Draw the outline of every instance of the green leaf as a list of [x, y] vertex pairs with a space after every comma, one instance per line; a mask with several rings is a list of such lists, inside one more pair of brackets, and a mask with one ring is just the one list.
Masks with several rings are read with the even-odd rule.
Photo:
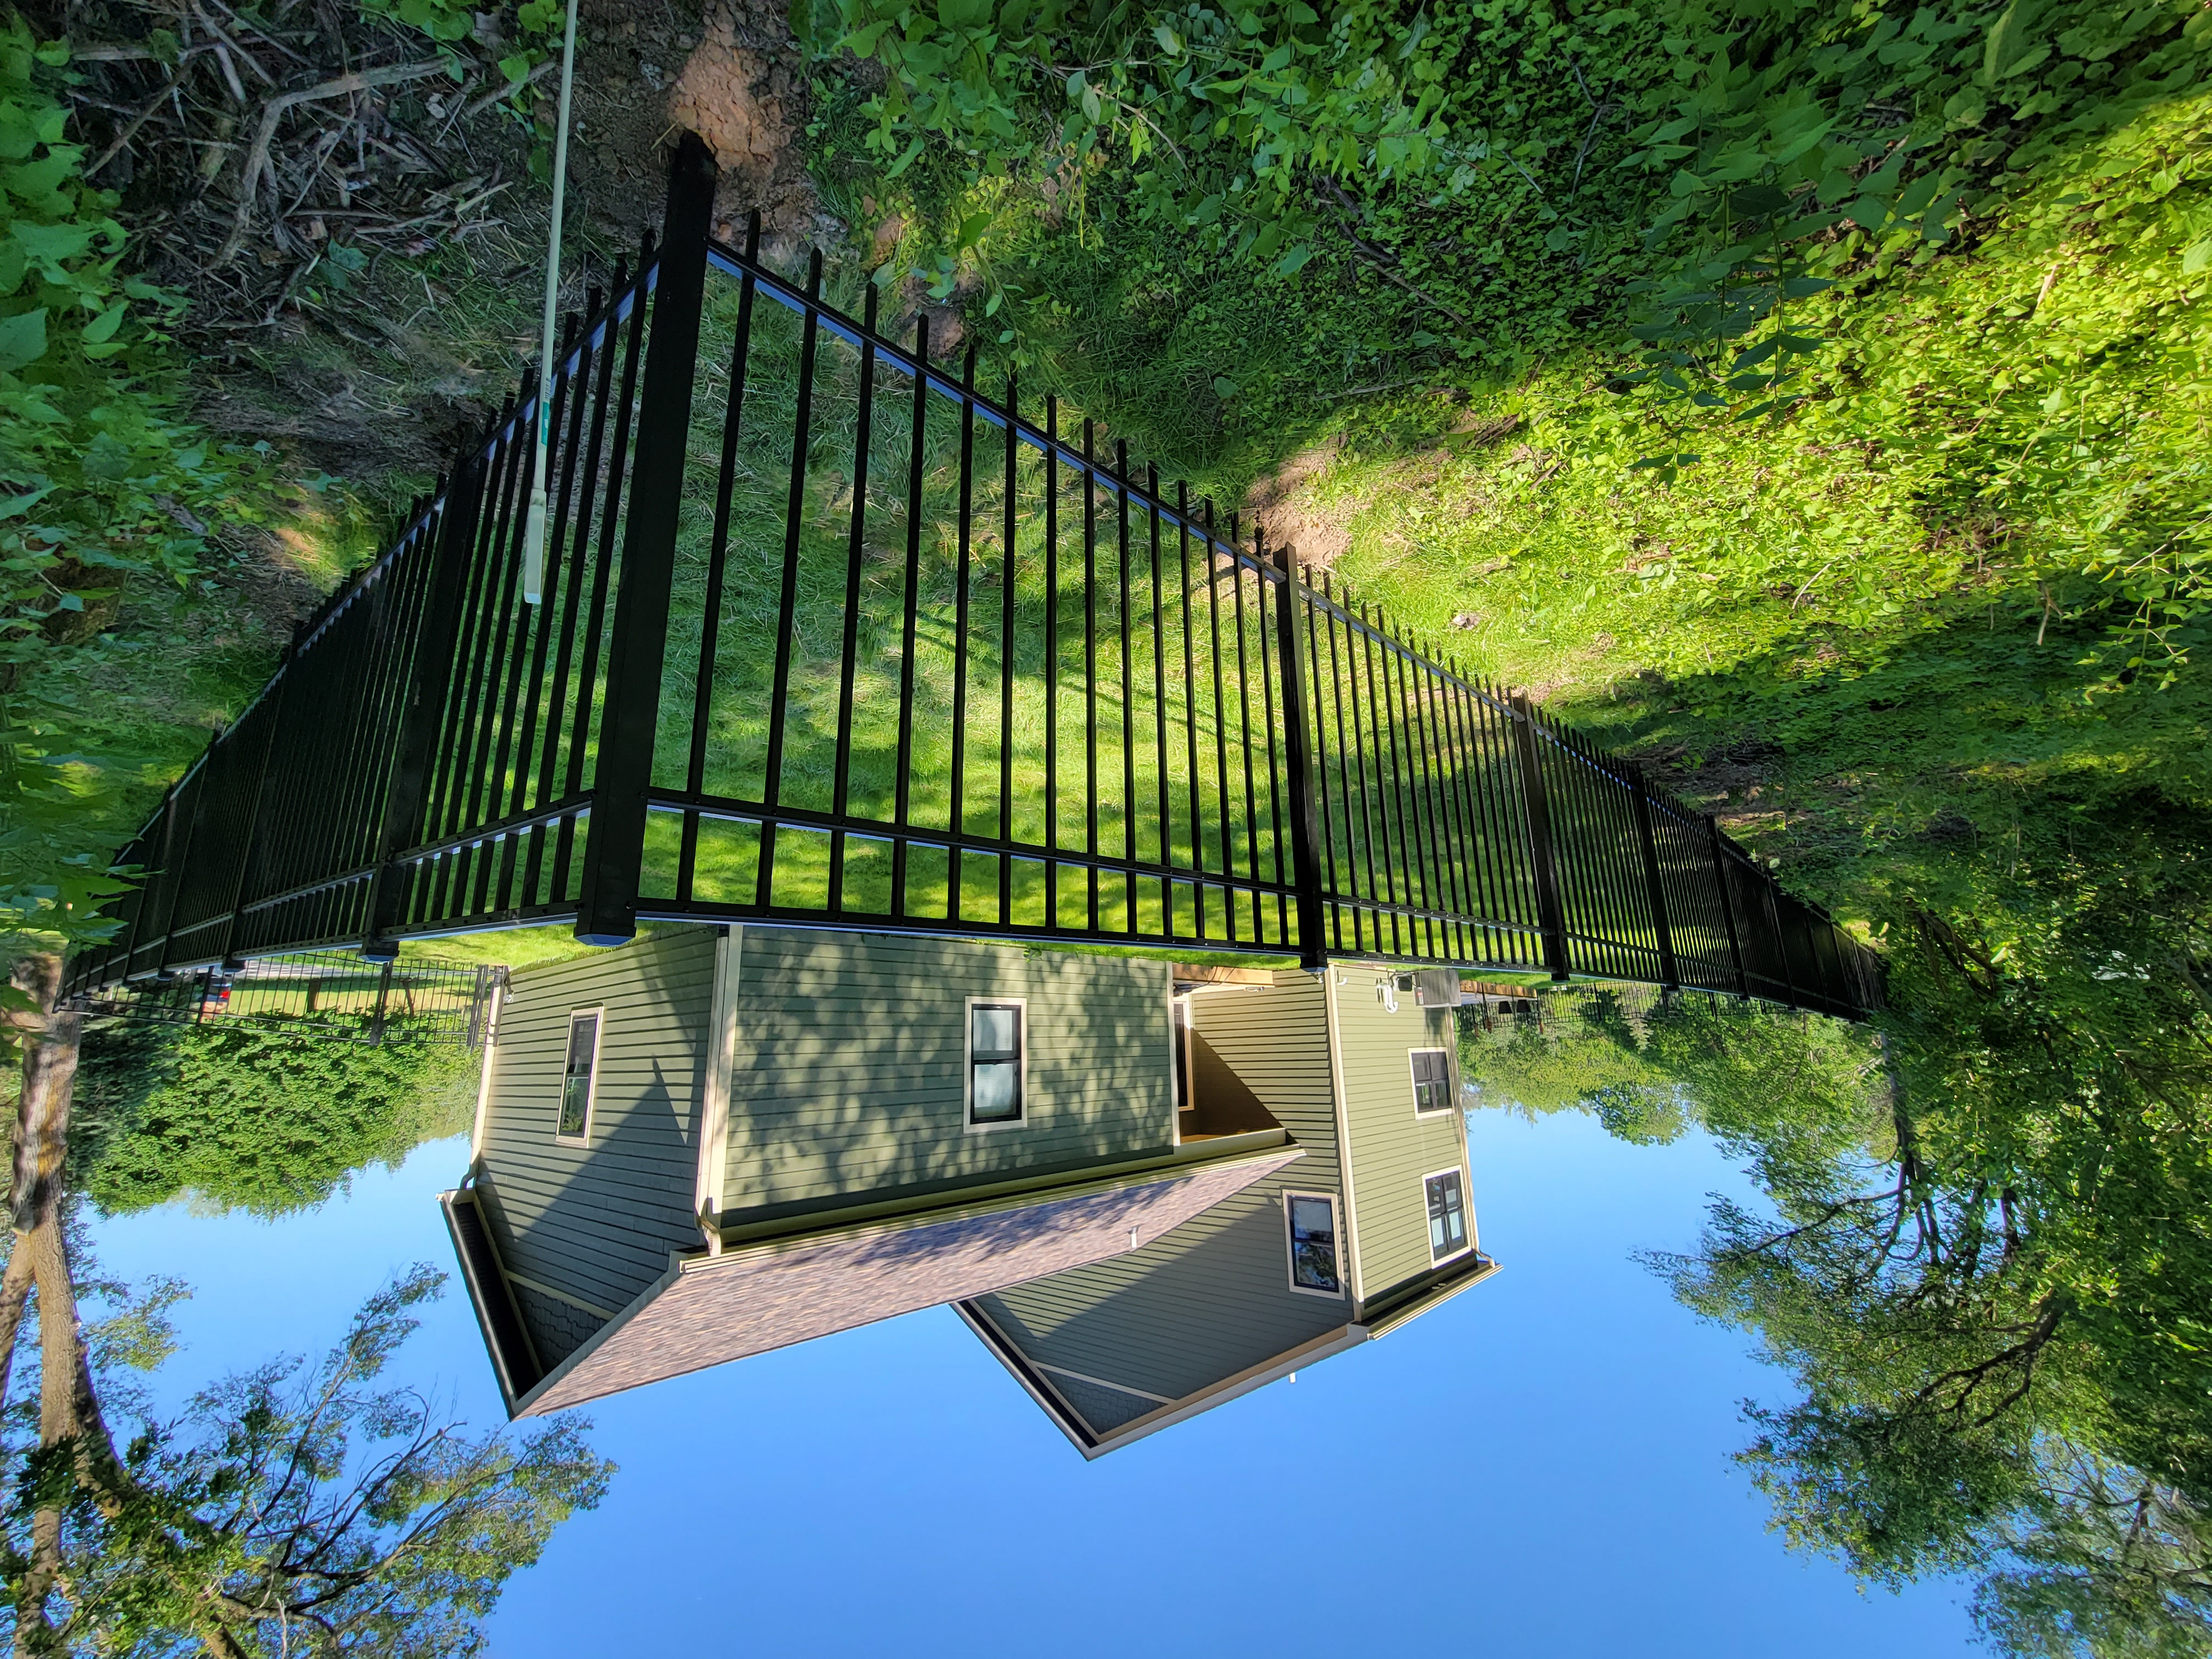
[[2212, 264], [2212, 238], [2208, 238], [2194, 244], [2185, 250], [2182, 261], [2182, 270], [2185, 275], [2196, 275]]
[[41, 266], [50, 282], [65, 282], [63, 262], [81, 256], [91, 245], [93, 228], [82, 223], [38, 224], [18, 222], [11, 228], [11, 240], [21, 250], [28, 261]]
[[118, 301], [103, 312], [84, 329], [82, 337], [88, 343], [99, 343], [108, 340], [114, 335], [128, 311], [128, 301]]
[[923, 137], [917, 134], [910, 141], [900, 155], [884, 172], [885, 179], [895, 179], [902, 174], [921, 154], [925, 142]]
[[43, 356], [47, 347], [46, 312], [43, 307], [0, 319], [0, 371], [15, 371], [25, 367]]
[[2043, 8], [2043, 0], [2011, 0], [1992, 25], [1986, 39], [1981, 75], [1985, 84], [1991, 84], [2022, 68], [2021, 56], [2030, 49], [2032, 27]]

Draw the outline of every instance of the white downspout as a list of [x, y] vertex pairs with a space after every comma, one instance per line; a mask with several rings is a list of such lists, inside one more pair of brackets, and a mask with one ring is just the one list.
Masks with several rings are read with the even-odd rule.
[[524, 601], [533, 605], [541, 603], [548, 501], [547, 482], [556, 366], [554, 356], [561, 265], [568, 148], [578, 9], [577, 0], [568, 0], [553, 164], [551, 215], [541, 335], [540, 382], [536, 404], [536, 441], [525, 533], [522, 586]]

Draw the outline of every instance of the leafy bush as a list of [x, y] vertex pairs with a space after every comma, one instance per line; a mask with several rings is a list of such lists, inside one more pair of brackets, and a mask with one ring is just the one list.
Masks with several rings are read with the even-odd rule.
[[65, 682], [98, 684], [83, 668], [117, 648], [106, 626], [128, 585], [180, 589], [204, 558], [209, 520], [252, 515], [268, 468], [264, 455], [214, 445], [183, 415], [161, 325], [176, 310], [173, 298], [123, 271], [124, 232], [112, 216], [117, 198], [84, 180], [84, 147], [64, 141], [67, 110], [56, 92], [68, 59], [64, 44], [38, 44], [20, 18], [0, 25], [0, 933], [32, 929], [72, 942], [98, 934], [91, 899], [112, 889], [103, 859], [88, 843], [88, 824], [114, 807], [128, 768], [88, 761], [84, 747], [112, 714], [106, 697], [71, 691]]
[[[974, 292], [1008, 349], [1173, 467], [1206, 471], [1231, 495], [1301, 441], [1358, 424], [1331, 400], [1443, 385], [1480, 398], [1517, 387], [1579, 405], [1540, 446], [1571, 464], [1598, 463], [1591, 489], [1619, 493], [1637, 466], [1670, 483], [1693, 460], [1850, 474], [1796, 459], [1838, 444], [1881, 445], [1950, 526], [1997, 521], [2044, 617], [2096, 621], [2094, 687], [2166, 683], [2200, 640], [2207, 592], [2193, 441], [2205, 347], [2195, 303], [2212, 261], [2200, 166], [2206, 14], [2184, 3], [1884, 6], [1833, 0], [1550, 6], [1120, 8], [823, 0], [816, 41], [870, 53], [883, 77], [825, 72], [821, 129], [831, 191], [902, 216], [897, 264], [927, 275], [940, 297]], [[1808, 538], [1801, 586], [1835, 558], [1876, 611], [1899, 597], [1887, 568]], [[1974, 260], [1993, 235], [2042, 290], [1999, 293]], [[1825, 475], [1797, 499], [1825, 507]]]
[[419, 1143], [467, 1127], [476, 1056], [398, 1036], [377, 1047], [267, 1026], [178, 1025], [98, 1028], [87, 1036], [78, 1082], [78, 1124], [73, 1133], [72, 1158], [82, 1164], [74, 1183], [111, 1214], [148, 1208], [187, 1193], [215, 1205], [270, 1217], [313, 1206], [343, 1188], [353, 1170], [398, 1160]]

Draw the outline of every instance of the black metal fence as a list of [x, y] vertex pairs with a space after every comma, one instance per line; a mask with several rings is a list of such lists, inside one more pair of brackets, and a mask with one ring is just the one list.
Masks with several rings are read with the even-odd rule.
[[397, 939], [572, 918], [583, 939], [616, 943], [646, 919], [776, 919], [884, 929], [1427, 963], [1701, 986], [1856, 1017], [1880, 1000], [1876, 959], [1820, 912], [1786, 894], [1711, 823], [1517, 700], [1482, 684], [1200, 504], [1042, 402], [979, 392], [973, 359], [933, 356], [926, 320], [905, 344], [878, 330], [874, 284], [841, 307], [816, 254], [801, 276], [708, 237], [712, 163], [687, 139], [673, 173], [665, 244], [568, 328], [556, 369], [543, 602], [525, 602], [522, 543], [534, 404], [511, 406], [380, 559], [304, 629], [267, 690], [177, 786], [120, 861], [151, 873], [118, 908], [118, 938], [74, 964], [78, 988], [274, 951], [348, 945], [387, 957]]
[[83, 1007], [93, 1017], [143, 1023], [262, 1029], [378, 1045], [392, 1041], [477, 1048], [483, 1039], [492, 994], [507, 979], [504, 969], [471, 963], [410, 959], [403, 963], [367, 963], [352, 952], [323, 951], [260, 957], [228, 971], [218, 965], [115, 984], [87, 995]]

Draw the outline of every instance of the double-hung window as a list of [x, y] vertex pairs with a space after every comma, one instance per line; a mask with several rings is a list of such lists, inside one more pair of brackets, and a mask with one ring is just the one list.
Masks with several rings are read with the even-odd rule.
[[969, 1128], [994, 1128], [1021, 1124], [1025, 1115], [1024, 1005], [1020, 1001], [971, 1000], [968, 1005], [967, 1122]]
[[556, 1124], [556, 1140], [581, 1144], [588, 1139], [603, 1010], [577, 1011], [571, 1017]]
[[1419, 1114], [1442, 1111], [1451, 1108], [1449, 1053], [1443, 1048], [1410, 1050], [1410, 1059], [1415, 1109]]
[[1285, 1214], [1290, 1259], [1290, 1280], [1292, 1290], [1340, 1297], [1342, 1290], [1333, 1197], [1324, 1194], [1291, 1193], [1285, 1194]]
[[1461, 1170], [1454, 1168], [1424, 1178], [1432, 1261], [1437, 1263], [1464, 1251], [1468, 1246], [1468, 1226]]

